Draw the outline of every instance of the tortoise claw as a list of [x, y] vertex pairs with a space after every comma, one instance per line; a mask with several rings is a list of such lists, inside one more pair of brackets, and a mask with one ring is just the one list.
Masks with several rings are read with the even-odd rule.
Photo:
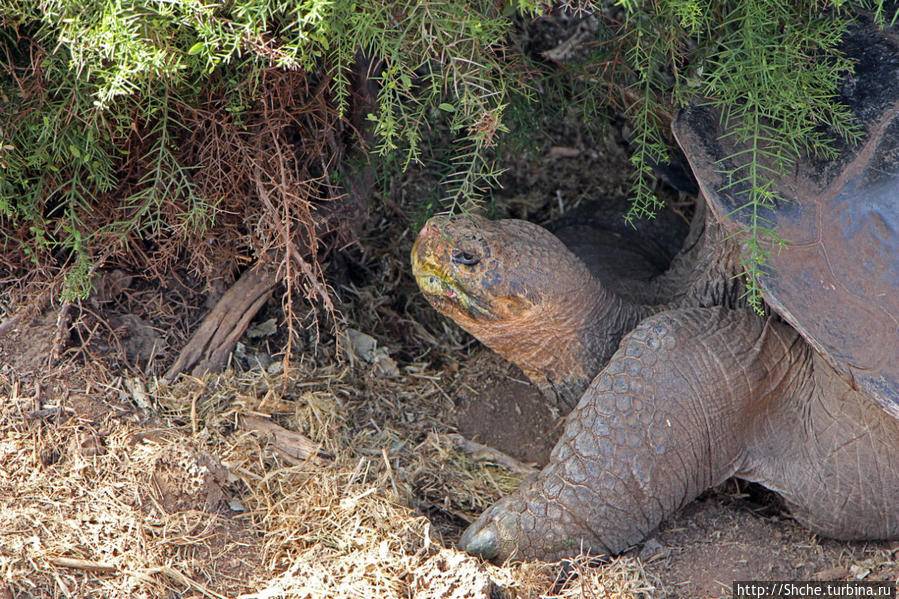
[[491, 561], [495, 560], [499, 555], [500, 542], [494, 527], [490, 524], [485, 525], [481, 522], [474, 522], [465, 532], [459, 542], [459, 548], [468, 553], [486, 560]]

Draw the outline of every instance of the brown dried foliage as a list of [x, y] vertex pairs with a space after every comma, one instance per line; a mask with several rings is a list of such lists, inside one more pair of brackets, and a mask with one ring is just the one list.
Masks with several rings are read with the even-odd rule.
[[[214, 224], [206, 229], [191, 227], [191, 208], [181, 196], [157, 189], [159, 203], [151, 208], [161, 226], [132, 228], [123, 239], [114, 223], [133, 220], [147, 205], [126, 201], [154, 184], [152, 150], [163, 132], [160, 123], [135, 115], [126, 139], [112, 140], [121, 150], [116, 189], [94, 197], [90, 205], [60, 204], [58, 197], [47, 197], [38, 208], [51, 235], [64, 236], [60, 214], [65, 207], [92, 237], [88, 249], [91, 253], [95, 291], [102, 274], [118, 268], [134, 276], [133, 284], [116, 300], [118, 312], [134, 314], [166, 331], [177, 331], [167, 344], [179, 346], [199, 318], [205, 296], [234, 280], [238, 272], [257, 262], [275, 266], [284, 286], [283, 305], [287, 323], [294, 322], [294, 298], [305, 297], [333, 316], [335, 308], [320, 264], [329, 251], [355, 238], [351, 224], [362, 222], [366, 209], [364, 199], [348, 196], [329, 178], [351, 148], [358, 146], [358, 123], [364, 96], [354, 94], [349, 119], [339, 115], [332, 101], [332, 80], [301, 72], [270, 68], [243, 84], [254, 89], [237, 90], [252, 101], [239, 114], [229, 110], [227, 87], [212, 76], [194, 105], [175, 102], [165, 130], [174, 159], [183, 167], [196, 196], [213, 208]], [[35, 315], [60, 299], [72, 257], [69, 251], [45, 249], [30, 256], [9, 242], [0, 256], [0, 290], [8, 303], [0, 306], [0, 323], [15, 314]], [[64, 305], [65, 319], [74, 321], [75, 340], [83, 343], [103, 331], [103, 345], [116, 345], [115, 325], [105, 321], [96, 301], [78, 303], [72, 316]], [[24, 98], [45, 98], [41, 48], [33, 44], [30, 68], [15, 73]], [[7, 239], [22, 241], [32, 238], [27, 219], [16, 222], [0, 217]], [[71, 172], [41, 173], [42, 185], [54, 190]], [[76, 118], [72, 107], [68, 118]]]

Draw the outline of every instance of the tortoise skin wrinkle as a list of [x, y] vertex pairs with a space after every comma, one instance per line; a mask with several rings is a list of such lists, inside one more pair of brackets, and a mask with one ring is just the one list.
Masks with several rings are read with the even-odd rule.
[[[433, 306], [524, 370], [542, 389], [562, 393], [562, 407], [574, 405], [547, 467], [483, 513], [462, 536], [460, 548], [487, 559], [558, 559], [582, 552], [615, 554], [646, 538], [662, 520], [709, 487], [736, 475], [782, 494], [794, 518], [818, 534], [845, 540], [899, 539], [899, 84], [899, 27], [879, 29], [870, 22], [855, 28], [843, 47], [858, 66], [843, 88], [843, 99], [866, 134], [857, 147], [842, 145], [836, 161], [802, 157], [772, 187], [785, 200], [762, 214], [791, 245], [771, 255], [771, 272], [760, 279], [770, 317], [761, 317], [740, 304], [739, 233], [749, 225], [745, 185], [728, 185], [722, 173], [735, 170], [746, 155], [722, 127], [727, 121], [707, 106], [688, 106], [675, 119], [673, 129], [701, 188], [697, 214], [682, 248], [662, 275], [650, 269], [629, 281], [617, 279], [631, 267], [593, 270], [549, 232], [522, 221], [488, 221], [479, 217], [437, 218], [423, 229], [412, 252], [413, 272]], [[599, 244], [606, 248], [629, 240], [611, 237]]]

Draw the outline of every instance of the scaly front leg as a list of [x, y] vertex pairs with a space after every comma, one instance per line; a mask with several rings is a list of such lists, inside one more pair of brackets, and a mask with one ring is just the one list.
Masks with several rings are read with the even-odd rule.
[[804, 355], [803, 343], [792, 329], [743, 311], [714, 308], [670, 311], [648, 318], [626, 337], [606, 368], [596, 377], [568, 419], [566, 428], [551, 457], [551, 463], [536, 477], [486, 511], [466, 532], [459, 543], [462, 549], [488, 559], [527, 558], [557, 559], [584, 551], [594, 554], [617, 553], [645, 538], [667, 516], [711, 486], [725, 480], [741, 467], [747, 442], [765, 405], [784, 392], [798, 360]]

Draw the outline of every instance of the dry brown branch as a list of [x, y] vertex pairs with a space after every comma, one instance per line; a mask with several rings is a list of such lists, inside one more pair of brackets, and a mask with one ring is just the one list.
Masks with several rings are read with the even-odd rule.
[[[168, 150], [183, 169], [181, 191], [161, 197], [153, 210], [153, 234], [145, 236], [145, 202], [131, 200], [147, 196], [162, 133], [157, 120], [136, 117], [126, 136], [116, 141], [121, 148], [116, 189], [91, 195], [91, 202], [72, 204], [70, 217], [89, 235], [92, 267], [88, 276], [103, 276], [97, 269], [122, 270], [130, 283], [117, 297], [99, 298], [102, 307], [88, 317], [62, 306], [61, 296], [73, 266], [59, 258], [67, 253], [32, 249], [33, 256], [15, 250], [0, 257], [0, 288], [27, 318], [53, 303], [62, 316], [51, 358], [79, 354], [92, 363], [110, 354], [125, 355], [113, 332], [94, 327], [96, 318], [112, 318], [110, 312], [134, 315], [157, 330], [161, 339], [158, 351], [141, 359], [140, 368], [148, 375], [164, 373], [175, 355], [170, 348], [180, 348], [199, 323], [198, 315], [209, 290], [222, 283], [223, 274], [243, 270], [249, 258], [272, 265], [286, 290], [282, 300], [288, 329], [297, 320], [292, 303], [303, 297], [323, 308], [333, 326], [336, 322], [331, 294], [320, 263], [331, 251], [354, 241], [371, 195], [365, 188], [349, 197], [329, 178], [358, 140], [360, 117], [368, 98], [364, 90], [353, 95], [348, 117], [340, 116], [332, 101], [334, 83], [327, 77], [310, 79], [304, 71], [272, 68], [237, 91], [212, 78], [201, 92], [201, 100], [192, 105], [173, 104]], [[29, 243], [34, 234], [23, 224], [0, 218], [0, 223], [10, 236]], [[24, 96], [42, 96], [40, 76], [21, 81]], [[56, 189], [71, 173], [46, 173], [46, 189]], [[252, 50], [265, 53], [276, 48], [261, 38]], [[134, 228], [120, 235], [113, 222], [134, 224]], [[22, 318], [0, 322], [1, 336]], [[247, 108], [237, 117], [228, 109], [237, 101]], [[62, 228], [55, 215], [47, 218], [47, 229]], [[40, 51], [31, 68], [40, 70]], [[285, 353], [295, 335], [291, 329]], [[360, 87], [368, 80], [359, 74]], [[77, 351], [65, 351], [67, 342]]]
[[71, 322], [70, 312], [73, 303], [66, 301], [58, 312], [57, 319], [57, 330], [54, 339], [53, 345], [49, 354], [47, 367], [51, 367], [59, 358], [61, 351], [69, 336], [69, 326]]
[[258, 266], [245, 272], [225, 294], [203, 321], [164, 377], [171, 383], [180, 373], [191, 369], [194, 376], [200, 376], [221, 366], [247, 327], [251, 319], [267, 300], [277, 281], [271, 269], [263, 266]]
[[452, 445], [456, 450], [466, 454], [477, 460], [489, 460], [513, 472], [527, 476], [535, 473], [539, 470], [516, 459], [496, 449], [467, 439], [461, 435], [456, 433], [445, 434], [429, 433], [429, 438], [441, 445]]
[[91, 560], [62, 557], [51, 557], [47, 560], [58, 567], [76, 569], [94, 572], [111, 573], [118, 571], [118, 567], [107, 563]]
[[321, 445], [313, 442], [303, 435], [284, 428], [266, 418], [252, 415], [239, 415], [239, 423], [242, 428], [258, 433], [260, 437], [268, 443], [284, 457], [294, 464], [310, 461], [320, 466], [325, 465], [333, 459], [331, 455], [322, 449]]

